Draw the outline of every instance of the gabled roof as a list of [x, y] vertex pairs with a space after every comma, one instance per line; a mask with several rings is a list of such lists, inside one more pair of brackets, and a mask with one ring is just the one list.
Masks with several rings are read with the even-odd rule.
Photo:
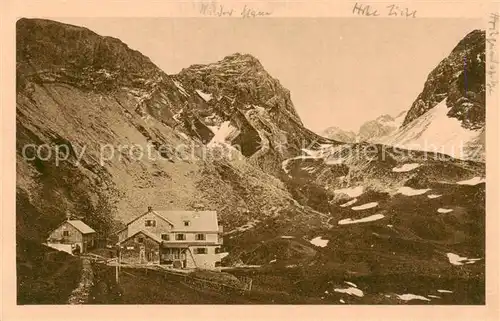
[[127, 240], [135, 236], [140, 233], [141, 233], [152, 239], [154, 241], [160, 244], [162, 243], [162, 242], [161, 238], [160, 238], [154, 234], [149, 232], [145, 230], [140, 230], [138, 231], [132, 235], [129, 236], [125, 239], [120, 242], [116, 243], [118, 244], [122, 243]]
[[[127, 223], [126, 224], [127, 227], [126, 227], [123, 229], [122, 230], [126, 229], [128, 226], [129, 225], [142, 217], [149, 213], [153, 213], [154, 214], [158, 217], [162, 219], [171, 225], [174, 226], [173, 222], [169, 221], [166, 217], [164, 217], [159, 213], [156, 211], [148, 211], [136, 217]], [[119, 230], [118, 232], [120, 232]]]
[[[173, 227], [173, 231], [184, 231], [188, 232], [190, 231], [194, 232], [199, 231], [209, 231], [218, 232], [218, 220], [216, 211], [154, 211], [159, 215], [167, 220], [172, 223]], [[184, 221], [189, 221], [189, 226], [184, 226]]]
[[[173, 227], [173, 231], [184, 231], [188, 232], [203, 231], [209, 231], [218, 232], [218, 220], [216, 211], [189, 211], [153, 210], [150, 212], [146, 212], [135, 218], [127, 223], [127, 226], [149, 213], [152, 213], [167, 222]], [[184, 221], [189, 221], [190, 225], [185, 227]]]
[[96, 231], [80, 220], [67, 220], [69, 221], [65, 221], [70, 224], [83, 234], [97, 233], [96, 232]]

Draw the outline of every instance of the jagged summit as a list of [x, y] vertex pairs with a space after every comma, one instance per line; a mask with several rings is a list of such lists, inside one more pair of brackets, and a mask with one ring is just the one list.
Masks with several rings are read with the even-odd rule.
[[207, 64], [194, 64], [188, 67], [181, 70], [181, 73], [186, 71], [210, 68], [238, 67], [256, 67], [260, 69], [264, 70], [264, 68], [258, 59], [252, 55], [246, 53], [244, 54], [237, 52], [224, 57], [219, 61]]
[[470, 44], [479, 43], [480, 43], [485, 36], [486, 32], [485, 30], [477, 29], [475, 29], [466, 35], [455, 47], [452, 51], [452, 52], [464, 50], [463, 49]]

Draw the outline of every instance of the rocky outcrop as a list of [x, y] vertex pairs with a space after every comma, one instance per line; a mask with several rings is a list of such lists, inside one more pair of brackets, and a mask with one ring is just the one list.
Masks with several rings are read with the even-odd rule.
[[448, 116], [459, 120], [464, 128], [473, 130], [483, 128], [485, 121], [485, 32], [480, 30], [474, 30], [462, 39], [452, 51], [449, 56], [442, 60], [429, 75], [425, 83], [423, 90], [416, 99], [408, 112], [402, 125], [405, 126], [428, 111], [444, 99], [447, 99], [447, 105], [449, 109]]
[[194, 65], [184, 69], [179, 74], [171, 76], [178, 82], [180, 92], [191, 98], [193, 102], [189, 108], [202, 117], [203, 122], [214, 127], [220, 127], [223, 122], [230, 121], [240, 132], [236, 135], [224, 141], [228, 144], [233, 145], [242, 151], [244, 155], [270, 173], [279, 175], [280, 169], [274, 165], [297, 153], [303, 148], [321, 143], [334, 143], [329, 140], [319, 136], [304, 127], [295, 109], [288, 90], [281, 85], [279, 81], [268, 74], [258, 59], [248, 54], [237, 53], [226, 57], [220, 61], [206, 65]]

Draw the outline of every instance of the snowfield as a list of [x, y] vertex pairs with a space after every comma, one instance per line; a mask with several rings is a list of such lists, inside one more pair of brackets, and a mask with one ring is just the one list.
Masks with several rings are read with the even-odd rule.
[[446, 97], [441, 102], [416, 119], [415, 119], [380, 142], [384, 144], [402, 148], [425, 151], [444, 154], [461, 159], [467, 159], [466, 150], [468, 144], [474, 142], [481, 135], [481, 130], [469, 130], [462, 127], [460, 121], [453, 117], [448, 117], [449, 109], [446, 104]]

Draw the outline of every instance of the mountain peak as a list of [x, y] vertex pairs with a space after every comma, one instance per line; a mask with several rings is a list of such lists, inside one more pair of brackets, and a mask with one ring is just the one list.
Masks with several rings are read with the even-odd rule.
[[414, 101], [402, 125], [405, 126], [439, 104], [442, 101], [446, 99], [446, 104], [450, 110], [448, 115], [456, 118], [461, 121], [463, 128], [478, 129], [485, 125], [485, 57], [486, 35], [484, 30], [473, 30], [464, 37], [455, 47], [450, 54], [439, 63], [430, 73], [422, 91]]
[[34, 81], [46, 81], [53, 82], [57, 80], [94, 89], [101, 89], [125, 85], [137, 80], [160, 76], [162, 72], [150, 59], [139, 52], [130, 48], [118, 38], [102, 36], [86, 28], [44, 19], [30, 19], [24, 18], [17, 21], [17, 42], [16, 55], [18, 76], [35, 75]]

